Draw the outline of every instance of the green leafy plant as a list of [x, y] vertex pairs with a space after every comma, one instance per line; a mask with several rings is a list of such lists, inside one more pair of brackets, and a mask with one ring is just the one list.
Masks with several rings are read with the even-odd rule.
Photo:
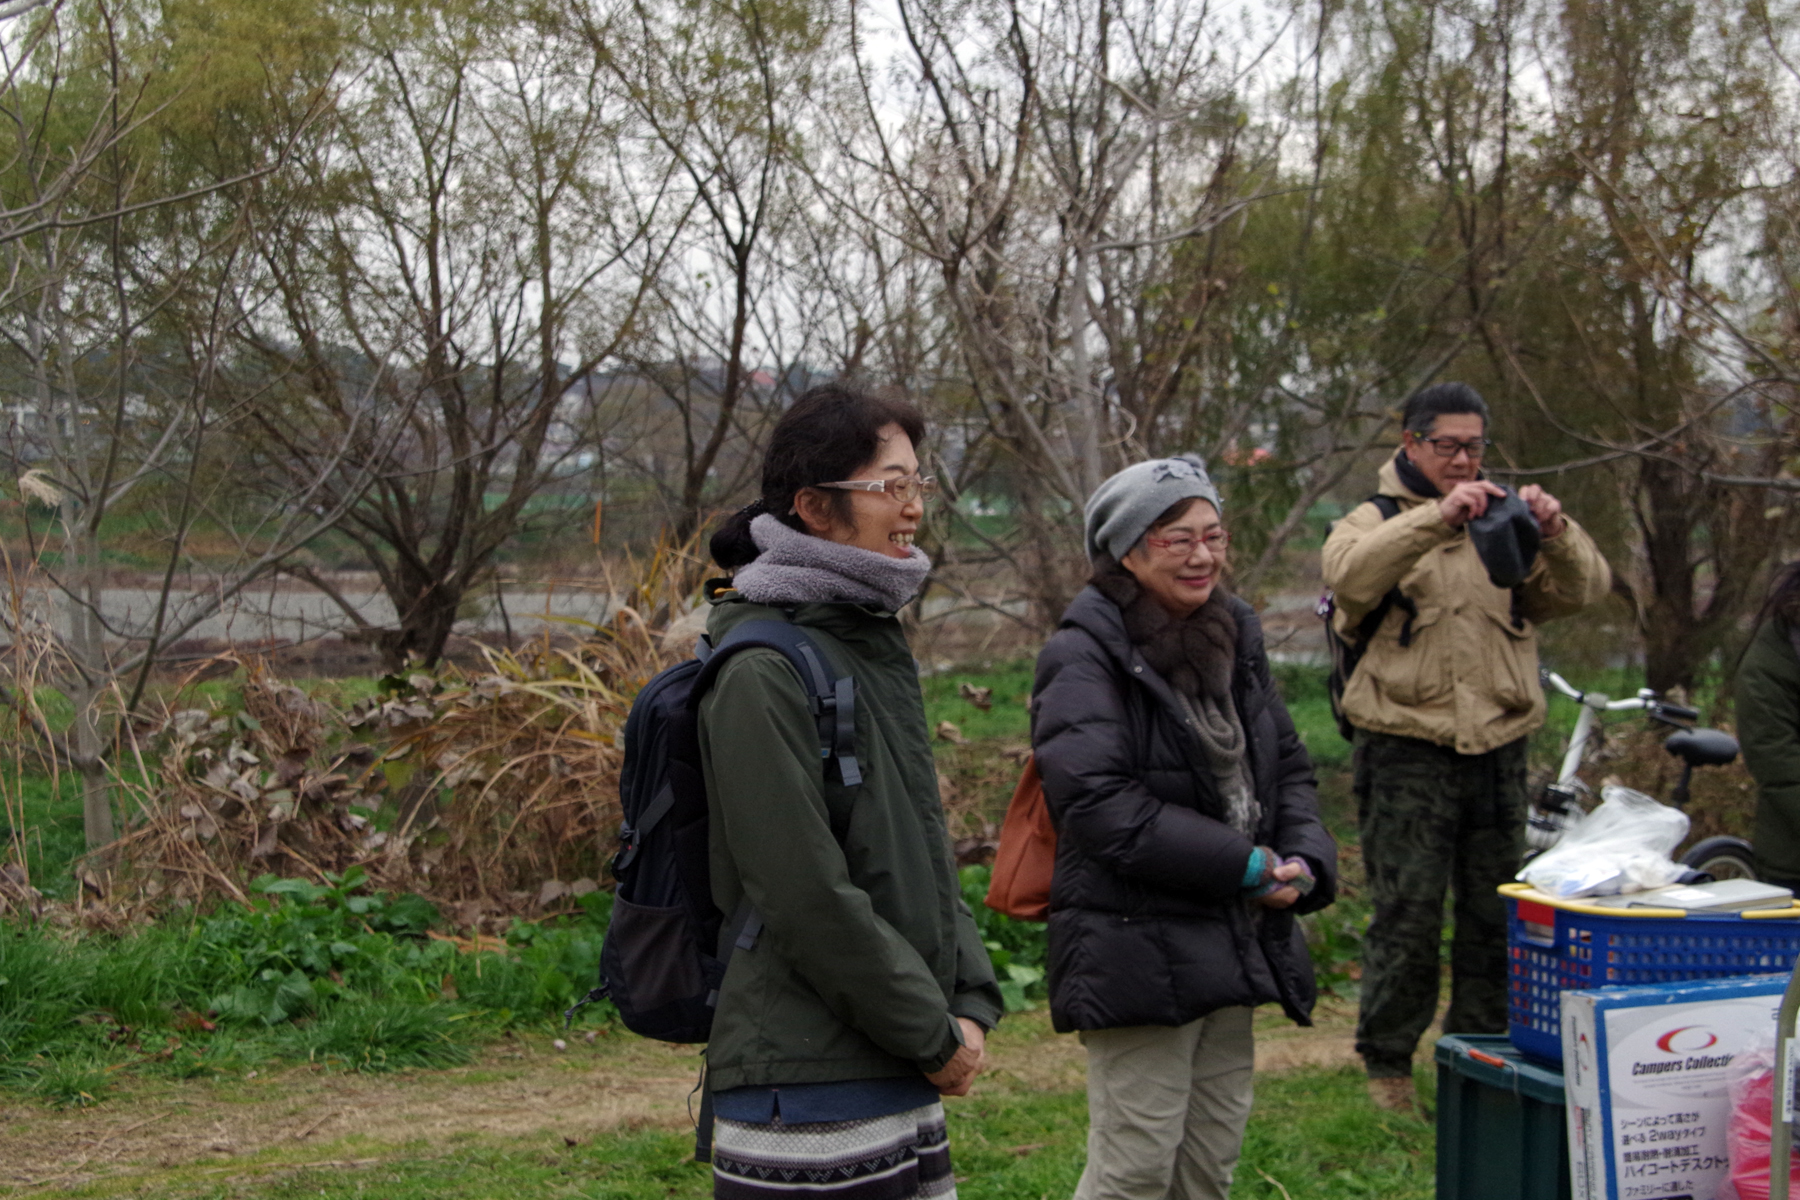
[[1040, 923], [1019, 921], [988, 908], [984, 901], [991, 877], [991, 868], [987, 866], [970, 866], [960, 869], [959, 878], [963, 899], [972, 912], [993, 965], [1002, 996], [1009, 1012], [1027, 1011], [1046, 995], [1045, 980], [1047, 945], [1046, 926]]
[[1360, 899], [1340, 897], [1333, 905], [1300, 918], [1313, 964], [1320, 993], [1352, 998], [1358, 994], [1364, 937], [1368, 924], [1370, 909], [1368, 904]]
[[[584, 996], [596, 983], [600, 949], [611, 910], [613, 893], [594, 892], [580, 898], [581, 915], [535, 924], [515, 920], [507, 935], [508, 956], [482, 955], [478, 961], [465, 959], [455, 980], [462, 1000], [473, 1008], [492, 1012], [503, 1021], [513, 1021], [517, 1015], [562, 1012]], [[582, 1011], [584, 1020], [606, 1022], [617, 1014], [610, 1002], [601, 1002]]]
[[346, 994], [381, 995], [408, 991], [423, 998], [437, 990], [420, 984], [454, 969], [455, 947], [423, 937], [437, 918], [436, 908], [418, 896], [361, 894], [368, 881], [359, 866], [340, 874], [325, 873], [323, 884], [264, 875], [252, 885], [259, 897], [247, 907], [232, 908], [202, 923], [198, 935], [199, 949], [220, 987], [205, 1004], [222, 1021], [276, 1025], [313, 1012], [327, 999]]
[[[550, 1026], [592, 986], [612, 897], [598, 892], [580, 898], [580, 911], [537, 924], [515, 922], [503, 954], [427, 933], [438, 914], [418, 896], [375, 894], [359, 870], [314, 882], [262, 877], [250, 905], [233, 904], [196, 923], [165, 922], [118, 935], [71, 936], [46, 926], [0, 923], [0, 1085], [66, 1105], [95, 1102], [122, 1070], [185, 1078], [236, 1073], [265, 1062], [296, 1059], [359, 1072], [448, 1065], [468, 1060], [470, 1046], [509, 1027]], [[583, 1010], [584, 1024], [606, 1023], [616, 1011], [604, 1001]]]

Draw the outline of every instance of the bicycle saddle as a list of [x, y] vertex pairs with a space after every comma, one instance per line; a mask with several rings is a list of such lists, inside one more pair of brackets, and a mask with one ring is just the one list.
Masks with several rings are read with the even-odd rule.
[[1719, 730], [1708, 728], [1692, 728], [1674, 732], [1663, 743], [1667, 751], [1694, 766], [1724, 765], [1736, 760], [1740, 745], [1734, 737]]

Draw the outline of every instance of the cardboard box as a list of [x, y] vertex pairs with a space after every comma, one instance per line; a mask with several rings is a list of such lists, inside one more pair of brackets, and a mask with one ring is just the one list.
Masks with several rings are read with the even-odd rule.
[[1726, 1122], [1729, 1113], [1728, 1070], [1737, 1054], [1765, 1039], [1772, 1044], [1776, 1016], [1787, 975], [1756, 976], [1567, 992], [1562, 994], [1562, 1029], [1573, 1200], [1713, 1200], [1728, 1174]]

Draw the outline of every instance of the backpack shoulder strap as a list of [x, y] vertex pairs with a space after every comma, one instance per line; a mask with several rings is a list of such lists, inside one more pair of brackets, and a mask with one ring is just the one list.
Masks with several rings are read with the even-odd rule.
[[[689, 694], [688, 702], [694, 710], [727, 662], [739, 652], [759, 647], [780, 652], [798, 677], [817, 725], [821, 758], [835, 759], [843, 785], [850, 788], [861, 785], [862, 777], [854, 749], [854, 677], [835, 677], [827, 654], [805, 630], [787, 621], [767, 619], [746, 621], [730, 630], [715, 646], [705, 638], [699, 647], [702, 667]], [[728, 963], [733, 950], [753, 950], [762, 928], [761, 917], [752, 909], [746, 895], [731, 916], [724, 961]], [[841, 841], [845, 833], [833, 827], [834, 836]]]
[[726, 663], [738, 652], [753, 648], [771, 649], [783, 655], [799, 679], [820, 733], [821, 757], [835, 759], [844, 786], [855, 787], [863, 781], [854, 748], [854, 679], [850, 676], [836, 677], [826, 653], [804, 629], [785, 620], [752, 620], [736, 626], [709, 651], [690, 695], [690, 703], [697, 705]]
[[[1398, 642], [1403, 647], [1410, 647], [1412, 635], [1412, 623], [1417, 614], [1417, 604], [1396, 586], [1387, 593], [1376, 607], [1366, 614], [1356, 627], [1356, 649], [1360, 653], [1391, 611], [1397, 607], [1406, 615]], [[1400, 503], [1395, 497], [1378, 493], [1369, 497], [1367, 502], [1374, 504], [1380, 512], [1383, 522], [1393, 518], [1400, 513]]]

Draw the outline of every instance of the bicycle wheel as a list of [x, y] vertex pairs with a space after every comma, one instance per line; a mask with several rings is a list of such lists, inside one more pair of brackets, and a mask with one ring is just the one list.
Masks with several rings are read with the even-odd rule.
[[1753, 851], [1750, 843], [1740, 838], [1725, 836], [1716, 836], [1699, 842], [1682, 855], [1681, 862], [1692, 869], [1712, 876], [1715, 880], [1736, 879], [1757, 879]]

